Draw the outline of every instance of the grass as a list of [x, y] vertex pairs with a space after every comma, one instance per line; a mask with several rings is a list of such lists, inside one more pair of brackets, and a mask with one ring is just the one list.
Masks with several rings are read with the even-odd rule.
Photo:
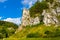
[[[56, 37], [52, 37], [54, 38], [50, 37], [46, 38], [48, 37], [43, 37], [48, 35], [43, 34], [47, 31], [55, 32], [57, 30], [55, 29], [59, 29], [60, 31], [60, 27], [55, 28], [57, 27], [52, 26], [54, 25], [51, 26], [39, 25], [31, 27], [28, 26], [21, 31], [20, 31], [13, 35], [8, 38], [4, 38], [4, 40], [60, 40], [60, 36]], [[34, 34], [34, 36], [36, 32], [38, 34], [36, 35], [41, 35], [41, 37], [36, 37], [38, 38], [34, 37], [36, 38], [32, 37], [33, 38], [26, 37], [30, 34]], [[55, 33], [51, 34], [49, 35], [55, 35], [53, 34]], [[59, 30], [58, 34], [60, 32]]]
[[53, 27], [55, 26], [49, 26], [51, 27], [43, 25], [37, 25], [39, 26], [31, 27], [27, 27], [22, 30], [23, 31], [18, 32], [15, 34], [9, 37], [10, 38], [15, 38], [13, 37], [18, 38], [26, 38], [27, 36], [28, 35], [33, 33], [34, 34], [35, 33], [42, 34], [40, 35], [45, 36], [45, 34], [44, 34], [47, 30], [53, 32], [58, 28]]
[[59, 36], [58, 38], [7, 38], [3, 40], [60, 40]]

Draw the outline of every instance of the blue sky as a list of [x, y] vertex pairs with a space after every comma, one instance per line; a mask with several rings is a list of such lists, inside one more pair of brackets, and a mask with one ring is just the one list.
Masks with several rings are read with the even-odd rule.
[[0, 0], [0, 20], [11, 22], [18, 24], [22, 23], [21, 22], [22, 12], [22, 10], [25, 8], [29, 9], [32, 5], [33, 7], [33, 4], [38, 0]]
[[4, 2], [0, 2], [0, 16], [2, 16], [4, 18], [9, 18], [7, 17], [15, 18], [13, 17], [17, 18], [15, 17], [21, 17], [22, 13], [21, 6], [22, 8], [21, 0], [7, 0]]

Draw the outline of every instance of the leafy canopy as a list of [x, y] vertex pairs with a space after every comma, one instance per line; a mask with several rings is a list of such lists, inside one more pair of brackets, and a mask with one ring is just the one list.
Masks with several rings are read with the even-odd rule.
[[37, 1], [30, 9], [30, 16], [33, 17], [39, 16], [43, 11], [43, 9], [48, 9], [48, 5], [47, 2], [44, 1], [42, 2]]
[[16, 24], [9, 22], [4, 21], [0, 21], [0, 39], [6, 38], [14, 34], [16, 30], [18, 27]]

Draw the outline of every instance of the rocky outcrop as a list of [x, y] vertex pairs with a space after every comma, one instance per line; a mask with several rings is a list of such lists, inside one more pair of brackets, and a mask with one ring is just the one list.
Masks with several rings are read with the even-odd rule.
[[43, 10], [42, 16], [43, 15], [44, 16], [43, 21], [46, 26], [50, 26], [51, 24], [58, 25], [59, 24], [59, 20], [58, 20], [57, 16], [60, 16], [60, 8], [58, 7], [55, 8], [57, 9], [53, 9], [56, 2], [60, 2], [58, 1], [53, 0], [55, 1], [52, 3], [52, 4], [48, 2], [46, 3], [49, 5], [49, 9]]
[[55, 9], [51, 9], [51, 11], [49, 10], [43, 10], [42, 16], [43, 15], [44, 16], [43, 21], [46, 26], [50, 26], [52, 24], [56, 24], [54, 25], [58, 24], [58, 21], [56, 15], [58, 14], [53, 10]]
[[40, 23], [39, 18], [40, 17], [34, 17], [36, 18], [31, 18], [30, 21], [30, 25], [35, 25]]
[[[46, 26], [50, 26], [51, 24], [58, 25], [59, 22], [57, 18], [58, 14], [58, 13], [56, 13], [55, 9], [46, 9], [48, 10], [43, 10], [42, 16], [43, 14], [44, 18], [43, 16], [43, 21]], [[35, 25], [40, 23], [40, 20], [38, 16], [34, 18], [30, 17], [29, 10], [25, 9], [23, 11], [22, 20], [22, 24], [20, 25], [24, 26], [31, 25]], [[56, 11], [58, 12], [58, 10]]]
[[[55, 4], [55, 2], [59, 2], [60, 1], [56, 1], [52, 3], [52, 4], [48, 2], [47, 3], [49, 6], [49, 8], [45, 10], [44, 9], [42, 13], [43, 17], [43, 21], [46, 26], [50, 26], [51, 24], [58, 25], [59, 23], [60, 18], [58, 21], [57, 15], [58, 16], [60, 16], [60, 7], [58, 7], [55, 9], [53, 9], [53, 8]], [[40, 18], [38, 16], [34, 18], [30, 17], [29, 10], [25, 9], [23, 9], [22, 22], [22, 24], [20, 25], [24, 26], [31, 25], [35, 25], [40, 23]]]
[[22, 20], [22, 24], [20, 25], [27, 26], [25, 25], [30, 25], [30, 19], [29, 10], [25, 9], [23, 11]]
[[24, 26], [31, 25], [35, 25], [39, 23], [40, 23], [39, 18], [40, 17], [36, 17], [34, 18], [30, 17], [29, 10], [25, 9], [23, 11], [22, 20], [22, 24], [20, 24]]

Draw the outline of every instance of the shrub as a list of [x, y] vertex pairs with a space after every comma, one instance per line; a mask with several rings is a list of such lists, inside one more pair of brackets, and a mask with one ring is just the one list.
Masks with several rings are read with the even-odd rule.
[[45, 34], [47, 34], [46, 37], [54, 37], [54, 32], [48, 31], [46, 31]]
[[56, 37], [60, 36], [60, 30], [58, 29], [56, 29], [55, 36]]
[[38, 33], [30, 33], [32, 34], [28, 34], [27, 37], [28, 38], [38, 38], [42, 36]]
[[6, 38], [14, 34], [14, 33], [18, 27], [16, 24], [9, 22], [4, 21], [0, 21], [0, 39]]

